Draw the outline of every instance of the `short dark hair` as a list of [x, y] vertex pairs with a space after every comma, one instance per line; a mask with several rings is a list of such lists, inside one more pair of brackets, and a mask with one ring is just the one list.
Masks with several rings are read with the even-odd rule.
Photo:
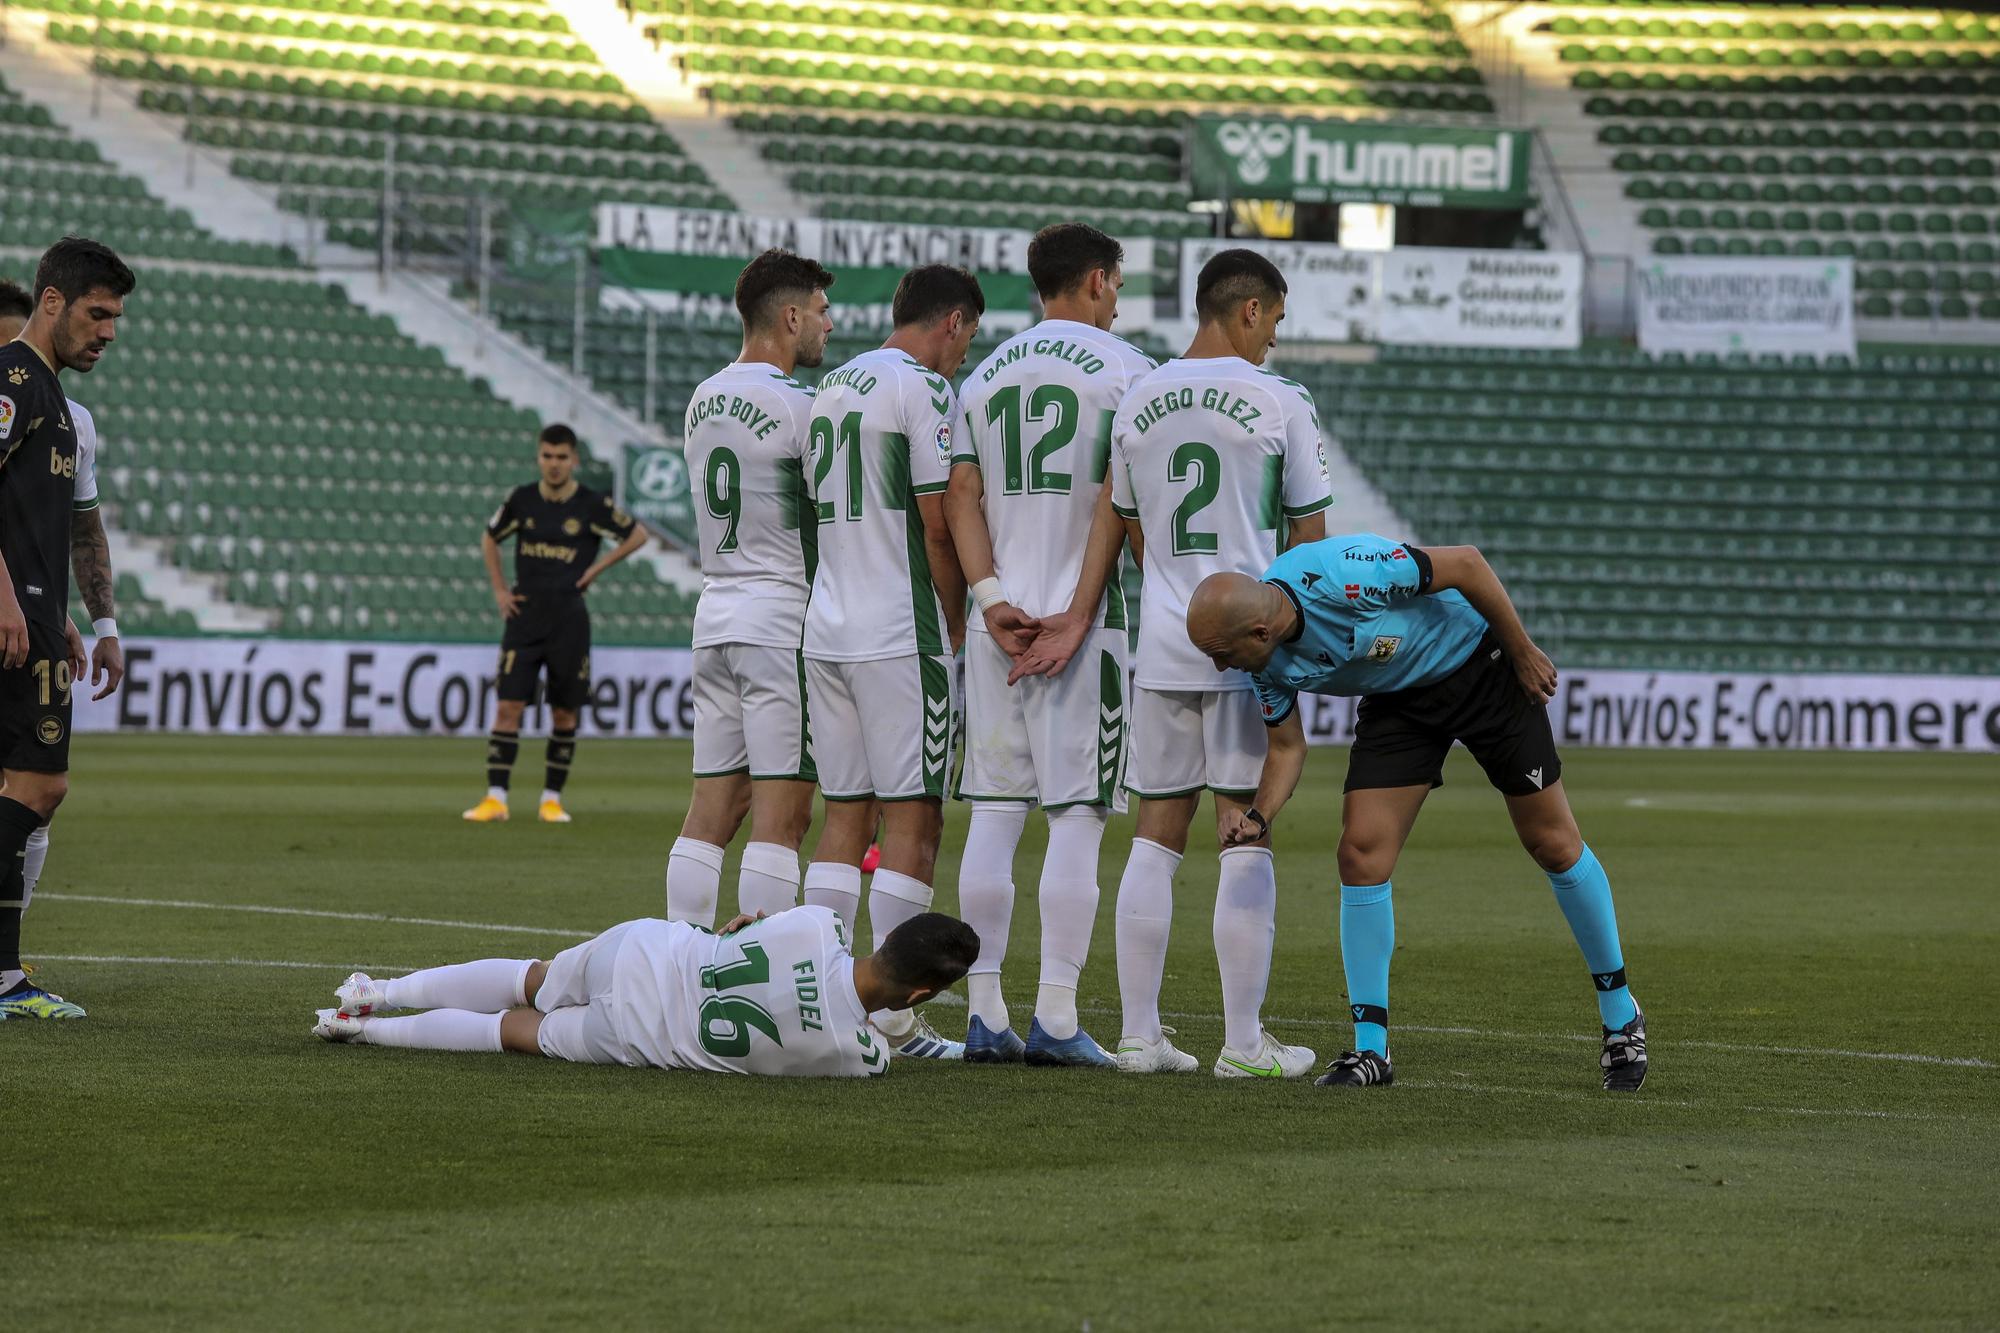
[[928, 325], [946, 317], [955, 310], [964, 312], [969, 319], [977, 319], [986, 310], [986, 302], [978, 280], [970, 271], [962, 267], [940, 264], [928, 264], [909, 269], [899, 282], [892, 301], [892, 319], [895, 326]]
[[122, 299], [136, 287], [136, 279], [129, 267], [110, 249], [97, 241], [72, 235], [66, 236], [48, 248], [40, 258], [35, 277], [33, 297], [37, 301], [51, 286], [59, 292], [67, 306], [95, 290], [103, 289]]
[[1198, 317], [1204, 322], [1225, 318], [1246, 300], [1255, 299], [1269, 303], [1286, 294], [1289, 289], [1280, 271], [1268, 258], [1249, 249], [1235, 248], [1218, 252], [1204, 264], [1197, 281], [1196, 306]]
[[780, 308], [791, 300], [810, 297], [812, 292], [830, 287], [835, 281], [835, 275], [818, 262], [781, 249], [774, 248], [765, 250], [742, 269], [735, 287], [735, 304], [747, 329], [767, 327]]
[[955, 918], [938, 912], [923, 912], [894, 927], [875, 953], [886, 979], [899, 989], [941, 991], [963, 978], [979, 956], [980, 940], [971, 926]]
[[10, 280], [0, 280], [0, 318], [13, 317], [28, 318], [32, 316], [34, 301], [30, 294], [18, 284]]
[[1028, 249], [1027, 258], [1028, 270], [1037, 292], [1045, 301], [1065, 294], [1084, 281], [1091, 272], [1102, 269], [1108, 274], [1123, 264], [1123, 249], [1118, 241], [1101, 230], [1081, 222], [1051, 224], [1035, 234]]
[[574, 453], [579, 453], [578, 437], [570, 427], [561, 423], [549, 423], [543, 427], [538, 437], [538, 443], [547, 443], [568, 448]]

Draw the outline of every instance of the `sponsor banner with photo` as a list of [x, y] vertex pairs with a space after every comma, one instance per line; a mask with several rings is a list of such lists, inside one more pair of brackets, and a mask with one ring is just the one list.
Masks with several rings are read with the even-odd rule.
[[1706, 257], [1651, 257], [1637, 264], [1639, 346], [1646, 351], [1772, 352], [1854, 356], [1853, 258]]
[[1220, 250], [1248, 247], [1270, 259], [1286, 278], [1288, 286], [1283, 337], [1343, 342], [1365, 342], [1375, 338], [1376, 292], [1379, 253], [1349, 250], [1331, 244], [1266, 240], [1208, 239], [1185, 241], [1181, 248], [1180, 292], [1183, 320], [1196, 322], [1195, 298], [1198, 276], [1203, 266]]
[[[125, 644], [129, 676], [118, 694], [93, 703], [79, 687], [73, 724], [79, 732], [477, 737], [488, 731], [492, 717], [498, 646], [233, 639], [130, 639]], [[1960, 677], [1730, 674], [1570, 669], [1548, 709], [1559, 746], [1817, 750], [1892, 750], [2000, 753], [2000, 677]], [[693, 729], [692, 652], [684, 648], [594, 648], [592, 693], [580, 716], [585, 736], [688, 737]], [[1353, 738], [1354, 700], [1301, 695], [1300, 712], [1314, 744], [1345, 744]], [[531, 733], [547, 728], [547, 710], [537, 706], [525, 721]]]
[[[636, 299], [664, 308], [731, 297], [741, 267], [765, 249], [782, 248], [817, 260], [836, 274], [836, 284], [828, 294], [837, 308], [886, 308], [904, 271], [920, 264], [943, 263], [966, 267], [978, 275], [990, 314], [998, 321], [1021, 324], [1036, 302], [1026, 264], [1031, 231], [812, 218], [773, 218], [733, 212], [631, 204], [603, 204], [596, 211], [598, 256], [606, 303], [617, 305]], [[1132, 328], [1150, 322], [1153, 286], [1152, 240], [1120, 238], [1126, 250], [1120, 324]]]
[[1574, 348], [1580, 346], [1584, 264], [1580, 254], [1559, 252], [1466, 250], [1407, 246], [1382, 253], [1379, 283], [1378, 336], [1381, 342], [1414, 345]]
[[621, 452], [615, 495], [618, 505], [639, 522], [656, 531], [665, 532], [686, 543], [692, 543], [696, 529], [690, 474], [682, 450], [674, 447], [628, 442]]
[[1196, 194], [1212, 198], [1282, 199], [1316, 203], [1381, 203], [1405, 206], [1523, 210], [1528, 206], [1531, 141], [1528, 131], [1479, 127], [1414, 126], [1334, 120], [1210, 116], [1197, 117], [1191, 128], [1192, 170]]

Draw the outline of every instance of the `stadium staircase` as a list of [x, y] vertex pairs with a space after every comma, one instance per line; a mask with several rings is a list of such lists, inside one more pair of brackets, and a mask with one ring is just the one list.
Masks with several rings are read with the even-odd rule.
[[1283, 361], [1280, 368], [1313, 388], [1324, 419], [1350, 456], [1427, 542], [1477, 544], [1490, 556], [1546, 648], [1564, 665], [1699, 670], [1993, 673], [2000, 653], [2000, 352], [1869, 351], [1853, 366], [1707, 357], [1650, 359], [1620, 347], [1542, 353], [1386, 347], [1372, 364]]
[[[477, 533], [503, 490], [523, 480], [538, 415], [496, 397], [489, 384], [450, 366], [435, 346], [425, 346], [304, 268], [287, 248], [217, 236], [64, 128], [48, 110], [11, 88], [0, 94], [0, 171], [38, 187], [1, 194], [0, 257], [10, 275], [25, 281], [41, 248], [66, 231], [87, 230], [121, 251], [139, 272], [142, 286], [105, 369], [68, 386], [96, 415], [103, 444], [99, 468], [108, 515], [138, 559], [122, 560], [126, 591], [140, 594], [120, 618], [127, 633], [241, 629], [243, 619], [295, 635], [451, 640], [492, 638], [494, 614], [477, 553]], [[603, 642], [686, 643], [691, 627], [692, 593], [637, 561], [609, 573], [594, 589]], [[180, 573], [134, 589], [130, 581], [156, 554]], [[201, 615], [205, 600], [230, 603], [240, 614]]]
[[1513, 41], [1535, 92], [1534, 106], [1580, 211], [1600, 229], [1597, 253], [1855, 257], [1858, 324], [1865, 336], [1886, 340], [1992, 342], [2000, 329], [2000, 18], [1921, 9], [1528, 4], [1497, 20]]

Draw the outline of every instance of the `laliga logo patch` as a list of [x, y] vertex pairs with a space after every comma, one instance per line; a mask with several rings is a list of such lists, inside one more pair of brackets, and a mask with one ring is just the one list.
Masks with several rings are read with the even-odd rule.
[[13, 423], [16, 413], [16, 406], [12, 398], [0, 394], [0, 439], [10, 438]]
[[951, 454], [951, 431], [950, 422], [940, 422], [936, 435], [935, 444], [940, 462], [949, 466]]
[[1291, 147], [1294, 133], [1293, 127], [1278, 123], [1252, 123], [1247, 125], [1231, 121], [1223, 124], [1216, 129], [1216, 144], [1235, 162], [1240, 179], [1247, 184], [1259, 184], [1269, 177], [1274, 159]]
[[1367, 656], [1370, 661], [1384, 663], [1392, 659], [1400, 647], [1401, 636], [1379, 636], [1374, 639]]

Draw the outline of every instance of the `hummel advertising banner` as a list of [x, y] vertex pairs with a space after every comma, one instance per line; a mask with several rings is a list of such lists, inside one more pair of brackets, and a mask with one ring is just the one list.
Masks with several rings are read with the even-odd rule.
[[1575, 253], [1469, 250], [1411, 246], [1382, 252], [1355, 251], [1320, 243], [1229, 239], [1184, 242], [1180, 287], [1183, 318], [1195, 321], [1194, 301], [1199, 270], [1219, 249], [1249, 247], [1271, 259], [1287, 280], [1285, 336], [1344, 342], [1374, 341], [1421, 345], [1572, 348], [1580, 345], [1584, 264]]
[[[79, 732], [480, 737], [490, 728], [498, 647], [475, 644], [434, 645], [280, 640], [134, 638], [125, 643], [129, 676], [118, 694], [92, 703], [79, 685], [73, 723]], [[1765, 749], [1923, 750], [2000, 754], [2000, 677], [1835, 676], [1635, 672], [1568, 668], [1549, 712], [1559, 744], [1569, 746]], [[694, 727], [689, 649], [598, 648], [592, 652], [593, 687], [581, 719], [585, 735], [687, 738]], [[1312, 742], [1344, 745], [1352, 736], [1354, 700], [1304, 696], [1300, 707]], [[536, 707], [526, 719], [531, 732], [547, 727], [546, 711]]]
[[1778, 352], [1854, 356], [1853, 258], [1701, 257], [1652, 257], [1638, 264], [1638, 342], [1644, 351]]
[[1523, 209], [1529, 205], [1530, 135], [1523, 130], [1470, 127], [1415, 126], [1330, 120], [1201, 116], [1190, 126], [1192, 174], [1197, 196], [1215, 198], [1279, 199], [1318, 203], [1348, 202], [1458, 208]]
[[[1025, 231], [799, 217], [775, 218], [732, 212], [634, 204], [603, 204], [596, 211], [598, 257], [606, 302], [615, 304], [633, 297], [671, 306], [675, 297], [730, 298], [742, 266], [767, 248], [783, 248], [819, 261], [836, 274], [829, 296], [842, 309], [888, 306], [904, 271], [927, 262], [960, 265], [978, 274], [989, 312], [1020, 324], [1034, 307], [1034, 293], [1026, 265], [1032, 233]], [[1153, 287], [1153, 241], [1120, 237], [1125, 255], [1120, 324], [1136, 328], [1150, 322]]]

